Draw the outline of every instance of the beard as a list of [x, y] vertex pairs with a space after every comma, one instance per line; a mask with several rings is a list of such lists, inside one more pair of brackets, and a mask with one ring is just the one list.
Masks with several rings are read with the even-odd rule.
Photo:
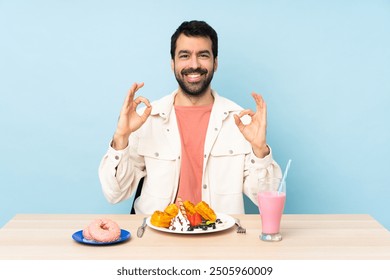
[[[175, 77], [179, 85], [179, 86], [185, 94], [192, 96], [199, 96], [205, 93], [205, 92], [209, 86], [213, 78], [213, 71], [209, 76], [208, 74], [208, 70], [203, 68], [187, 68], [189, 69], [184, 69], [179, 73], [175, 71]], [[190, 74], [200, 74], [201, 76], [205, 75], [205, 78], [198, 82], [186, 82], [183, 76]]]

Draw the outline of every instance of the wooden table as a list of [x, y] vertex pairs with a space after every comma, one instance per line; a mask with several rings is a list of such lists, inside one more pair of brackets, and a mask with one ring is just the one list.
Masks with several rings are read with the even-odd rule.
[[[270, 260], [287, 259], [309, 260], [311, 259], [328, 260], [390, 259], [390, 232], [368, 215], [284, 215], [281, 224], [283, 238], [282, 242], [266, 242], [259, 240], [261, 225], [259, 215], [232, 215], [241, 219], [243, 226], [247, 228], [247, 234], [236, 234], [235, 227], [220, 232], [197, 235], [184, 235], [160, 232], [147, 227], [143, 238], [136, 237], [136, 232], [142, 221], [143, 215], [108, 215], [86, 214], [18, 214], [0, 229], [0, 259], [17, 260], [22, 259], [26, 260], [35, 259], [41, 260], [114, 259], [137, 259], [141, 260], [154, 259], [217, 259], [221, 260], [236, 259], [266, 259]], [[92, 220], [101, 217], [106, 217], [117, 221], [121, 228], [130, 231], [132, 235], [128, 241], [114, 245], [106, 246], [94, 246], [77, 243], [71, 237], [73, 233], [83, 228]]]

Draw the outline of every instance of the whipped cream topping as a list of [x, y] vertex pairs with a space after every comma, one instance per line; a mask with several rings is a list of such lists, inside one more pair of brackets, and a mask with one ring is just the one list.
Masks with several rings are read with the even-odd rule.
[[170, 224], [169, 229], [173, 231], [187, 231], [190, 226], [190, 224], [189, 220], [185, 217], [183, 215], [181, 211], [179, 211], [177, 215], [173, 218], [172, 219]]

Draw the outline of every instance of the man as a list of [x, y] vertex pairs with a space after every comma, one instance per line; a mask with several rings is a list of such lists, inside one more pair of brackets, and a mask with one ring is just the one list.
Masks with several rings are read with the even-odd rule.
[[[261, 177], [281, 177], [280, 168], [272, 158], [271, 150], [266, 142], [266, 104], [260, 95], [252, 93], [256, 106], [256, 112], [245, 110], [233, 102], [220, 96], [209, 85], [218, 66], [218, 40], [216, 31], [203, 21], [191, 21], [182, 23], [171, 38], [171, 66], [178, 83], [178, 89], [171, 94], [151, 104], [147, 99], [141, 96], [135, 97], [135, 93], [143, 87], [143, 83], [136, 83], [131, 87], [122, 107], [116, 130], [109, 148], [100, 165], [99, 174], [104, 194], [109, 202], [116, 203], [129, 198], [136, 190], [140, 180], [144, 178], [141, 195], [134, 201], [135, 213], [150, 214], [157, 210], [162, 210], [170, 203], [174, 203], [179, 196], [183, 200], [189, 200], [195, 204], [202, 200], [206, 202], [217, 212], [232, 214], [244, 213], [243, 192], [257, 205], [256, 195], [262, 186], [257, 183]], [[136, 110], [141, 102], [147, 106], [142, 110]]]

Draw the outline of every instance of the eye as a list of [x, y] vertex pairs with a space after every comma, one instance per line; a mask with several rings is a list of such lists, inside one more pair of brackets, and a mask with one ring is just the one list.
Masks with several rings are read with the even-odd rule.
[[202, 58], [208, 58], [211, 56], [207, 53], [201, 53], [200, 56]]
[[178, 54], [178, 58], [181, 59], [188, 59], [189, 58], [189, 54], [185, 52], [182, 52]]

